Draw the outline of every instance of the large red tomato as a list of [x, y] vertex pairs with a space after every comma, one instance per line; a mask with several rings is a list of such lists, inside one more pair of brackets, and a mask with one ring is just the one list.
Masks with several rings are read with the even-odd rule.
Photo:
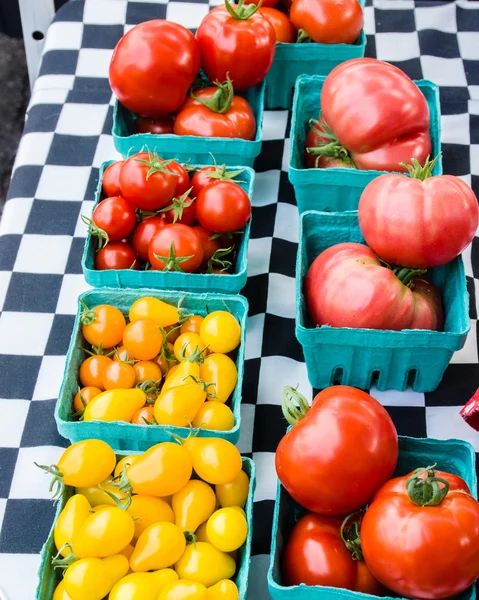
[[364, 237], [369, 246], [384, 260], [391, 263], [416, 268], [429, 268], [449, 263], [455, 258], [471, 243], [477, 230], [479, 221], [479, 210], [476, 196], [469, 186], [459, 178], [449, 175], [431, 177], [433, 163], [428, 163], [424, 168], [416, 164], [410, 171], [411, 177], [395, 174], [389, 174], [378, 177], [368, 184], [361, 196], [358, 209], [359, 224]]
[[342, 243], [330, 247], [321, 253], [313, 262], [309, 269], [304, 282], [304, 291], [308, 312], [313, 326], [328, 325], [332, 327], [344, 327], [392, 330], [413, 329], [442, 330], [444, 320], [440, 292], [423, 273], [400, 268], [393, 270], [386, 267], [371, 249], [360, 243]]
[[200, 46], [202, 67], [209, 80], [222, 82], [226, 80], [228, 73], [236, 91], [244, 91], [254, 86], [262, 81], [270, 69], [275, 55], [276, 43], [275, 31], [270, 22], [257, 12], [258, 7], [254, 5], [236, 7], [225, 0], [225, 5], [215, 8], [205, 16], [197, 31], [196, 36]]
[[109, 77], [111, 88], [122, 104], [131, 111], [140, 115], [154, 118], [166, 115], [177, 110], [182, 103], [200, 68], [200, 53], [198, 43], [191, 32], [181, 25], [165, 20], [160, 19], [143, 22], [135, 26], [122, 37], [115, 48], [110, 64]]
[[276, 471], [283, 486], [298, 503], [310, 511], [329, 516], [345, 515], [364, 507], [380, 486], [390, 478], [396, 466], [398, 454], [398, 436], [392, 420], [381, 404], [365, 392], [348, 386], [333, 386], [322, 391], [314, 399], [310, 409], [305, 399], [294, 388], [286, 387], [283, 403], [283, 412], [293, 428], [282, 438], [276, 452]]
[[141, 259], [148, 261], [148, 249], [150, 241], [157, 231], [169, 223], [168, 222], [164, 215], [158, 216], [150, 217], [140, 222], [134, 230], [131, 240], [131, 244]]
[[218, 137], [237, 138], [251, 140], [255, 139], [256, 129], [256, 120], [252, 109], [247, 100], [240, 96], [235, 95], [229, 79], [223, 84], [217, 84], [217, 87], [207, 87], [196, 92], [194, 97], [189, 96], [178, 112], [173, 130], [176, 135], [189, 135], [205, 137]]
[[[457, 475], [451, 479], [449, 473], [435, 472], [432, 466], [405, 476], [393, 479], [380, 488], [365, 514], [361, 529], [361, 541], [364, 557], [373, 575], [387, 587], [402, 596], [427, 600], [435, 600], [459, 595], [479, 578], [479, 505], [463, 486], [458, 486]], [[428, 475], [423, 477], [424, 470]]]
[[203, 260], [204, 253], [201, 241], [197, 233], [190, 227], [186, 225], [176, 223], [167, 225], [159, 230], [154, 236], [150, 242], [149, 249], [149, 259], [152, 269], [157, 270], [192, 272], [196, 271], [200, 266]]
[[429, 132], [430, 116], [426, 99], [414, 82], [398, 68], [390, 64], [371, 58], [359, 58], [343, 62], [326, 77], [321, 94], [321, 119], [328, 126], [333, 137], [315, 147], [314, 154], [337, 157], [339, 149], [344, 148], [358, 169], [388, 171], [407, 171], [399, 163], [409, 163], [413, 157], [423, 164], [431, 151], [431, 142]]
[[380, 583], [372, 576], [365, 562], [352, 554], [343, 540], [341, 534], [341, 526], [344, 518], [327, 517], [312, 513], [308, 513], [295, 524], [285, 547], [282, 564], [283, 585], [292, 586], [303, 584], [310, 586], [327, 586], [347, 589], [359, 592], [376, 595], [383, 595], [384, 590]]
[[298, 31], [303, 32], [314, 42], [328, 44], [353, 44], [359, 36], [364, 23], [362, 7], [357, 0], [294, 0], [290, 12], [291, 21]]
[[120, 185], [125, 199], [134, 206], [146, 211], [154, 211], [165, 207], [170, 203], [175, 194], [177, 183], [177, 177], [172, 172], [171, 167], [168, 161], [164, 161], [154, 153], [148, 152], [142, 152], [132, 156], [124, 162], [120, 175]]
[[249, 220], [251, 216], [251, 202], [246, 192], [237, 184], [231, 181], [217, 181], [202, 188], [196, 200], [196, 213], [198, 221], [205, 229], [218, 233], [226, 233], [241, 229]]

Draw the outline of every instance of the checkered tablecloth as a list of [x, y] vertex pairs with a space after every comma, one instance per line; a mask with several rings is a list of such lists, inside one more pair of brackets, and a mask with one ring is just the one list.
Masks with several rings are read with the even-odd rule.
[[[90, 214], [100, 165], [104, 160], [118, 158], [111, 137], [112, 96], [106, 77], [112, 49], [123, 33], [135, 23], [154, 18], [167, 18], [194, 29], [211, 6], [211, 2], [98, 0], [72, 0], [59, 11], [46, 39], [44, 58], [32, 97], [0, 230], [0, 583], [9, 600], [33, 599], [40, 550], [50, 528], [54, 511], [46, 477], [32, 463], [50, 464], [56, 461], [66, 443], [57, 433], [53, 414], [79, 294], [87, 289], [79, 265], [86, 234], [79, 213]], [[298, 237], [298, 215], [287, 173], [289, 111], [265, 112], [263, 151], [256, 163], [257, 173], [251, 241], [249, 247], [249, 278], [244, 292], [250, 304], [243, 397], [240, 450], [255, 459], [258, 477], [254, 510], [254, 537], [249, 600], [267, 599], [266, 582], [275, 484], [274, 451], [286, 427], [279, 407], [284, 384], [298, 384], [307, 397], [312, 396], [301, 349], [294, 336], [294, 269]], [[453, 1], [369, 0], [366, 10], [367, 55], [390, 61], [416, 79], [430, 79], [441, 86], [442, 136], [445, 171], [461, 177], [479, 191], [479, 2]], [[429, 394], [370, 391], [389, 410], [400, 434], [441, 438], [457, 437], [470, 441], [479, 452], [479, 435], [462, 422], [458, 411], [479, 385], [476, 295], [479, 277], [479, 239], [465, 253], [472, 326], [465, 348], [456, 354], [438, 390]]]

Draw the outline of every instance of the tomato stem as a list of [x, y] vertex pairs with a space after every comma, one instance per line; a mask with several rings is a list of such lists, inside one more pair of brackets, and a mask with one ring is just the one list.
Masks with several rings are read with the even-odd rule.
[[428, 271], [425, 269], [412, 269], [404, 267], [398, 267], [392, 270], [396, 276], [404, 285], [409, 287], [412, 284], [413, 280], [419, 276], [423, 275]]
[[[54, 569], [59, 568], [63, 569], [64, 571], [70, 567], [73, 563], [79, 560], [77, 556], [73, 554], [72, 547], [71, 543], [67, 542], [59, 549], [57, 554], [52, 558], [52, 564], [54, 567]], [[70, 548], [70, 552], [65, 558], [60, 558], [62, 551], [67, 548]]]
[[244, 5], [244, 0], [239, 0], [235, 9], [229, 0], [225, 0], [225, 7], [232, 18], [239, 20], [247, 20], [259, 10], [262, 4], [262, 0], [259, 1], [257, 5], [251, 4], [246, 7]]
[[158, 211], [158, 213], [166, 212], [170, 210], [174, 210], [173, 219], [173, 223], [176, 223], [178, 219], [182, 219], [184, 209], [192, 205], [194, 198], [189, 198], [189, 194], [190, 194], [193, 188], [191, 186], [182, 196], [177, 198], [173, 198], [172, 203], [168, 206]]
[[196, 549], [196, 547], [197, 537], [194, 532], [188, 530], [183, 532], [186, 542], [187, 546], [193, 544]]
[[102, 487], [101, 484], [98, 484], [98, 488], [106, 494], [114, 501], [116, 506], [121, 509], [126, 511], [130, 507], [131, 501], [131, 493], [127, 493], [124, 503], [122, 499], [121, 499], [116, 496], [111, 492]]
[[315, 121], [311, 120], [313, 123], [312, 127], [318, 126], [317, 133], [322, 137], [326, 138], [327, 141], [317, 141], [315, 146], [306, 148], [306, 152], [309, 154], [317, 157], [316, 162], [316, 168], [318, 165], [319, 157], [326, 157], [332, 159], [336, 158], [351, 166], [353, 168], [357, 168], [347, 149], [343, 146], [341, 144], [327, 124], [323, 121]]
[[[415, 470], [413, 474], [406, 482], [406, 488], [408, 496], [411, 502], [418, 506], [438, 506], [448, 494], [450, 486], [449, 482], [445, 479], [436, 476], [434, 469], [436, 464], [423, 468], [419, 468]], [[426, 473], [428, 475], [424, 478], [420, 477]], [[443, 487], [439, 486], [443, 483]]]
[[194, 382], [202, 387], [203, 391], [205, 391], [208, 399], [217, 399], [217, 395], [216, 395], [215, 391], [209, 393], [208, 389], [210, 386], [214, 388], [214, 390], [216, 390], [216, 383], [214, 382], [206, 382], [200, 378], [196, 378], [195, 376], [190, 374], [185, 378], [184, 379], [185, 382], [188, 378], [191, 378]]
[[419, 162], [416, 158], [411, 158], [411, 165], [404, 163], [399, 163], [401, 167], [406, 169], [411, 178], [418, 179], [422, 181], [432, 176], [432, 172], [434, 168], [441, 156], [442, 152], [441, 152], [431, 161], [429, 156], [427, 157], [423, 166], [421, 166]]
[[305, 397], [296, 390], [298, 389], [291, 386], [285, 386], [283, 393], [282, 406], [282, 411], [285, 418], [292, 427], [305, 417], [310, 407]]
[[53, 476], [49, 489], [50, 493], [55, 486], [53, 498], [56, 502], [59, 499], [63, 492], [64, 488], [63, 474], [57, 465], [52, 465], [48, 466], [44, 465], [40, 465], [34, 461], [34, 463], [37, 467], [43, 470], [47, 473]]
[[353, 560], [363, 560], [363, 556], [361, 548], [360, 535], [360, 524], [362, 515], [362, 511], [356, 511], [350, 514], [343, 520], [340, 531], [341, 537], [346, 547], [351, 552]]
[[217, 80], [212, 84], [218, 87], [211, 98], [206, 98], [195, 96], [192, 89], [190, 92], [190, 97], [202, 104], [213, 112], [220, 114], [225, 114], [230, 109], [234, 95], [233, 85], [228, 73], [227, 72], [225, 82], [221, 83]]
[[141, 163], [149, 167], [149, 170], [146, 176], [146, 181], [151, 176], [156, 173], [164, 173], [178, 178], [178, 174], [168, 170], [166, 166], [174, 161], [174, 159], [164, 160], [160, 159], [157, 154], [156, 151], [152, 152], [148, 149], [148, 160], [136, 158], [132, 159], [137, 162]]
[[308, 34], [304, 29], [299, 29], [297, 35], [296, 43], [312, 43], [313, 40], [311, 38]]
[[98, 250], [105, 246], [109, 243], [109, 237], [107, 232], [97, 226], [92, 219], [89, 218], [82, 214], [81, 217], [82, 221], [88, 226], [88, 234], [98, 239]]
[[228, 260], [224, 260], [224, 256], [225, 257], [230, 254], [233, 250], [234, 246], [227, 248], [218, 248], [208, 262], [208, 273], [212, 274], [215, 267], [221, 269], [222, 271], [227, 270], [232, 266], [232, 262]]

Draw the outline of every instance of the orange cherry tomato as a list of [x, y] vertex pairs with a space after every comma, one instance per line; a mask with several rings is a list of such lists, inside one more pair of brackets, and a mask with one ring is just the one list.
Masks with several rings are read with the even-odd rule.
[[263, 7], [258, 11], [273, 25], [276, 35], [276, 41], [282, 43], [294, 43], [296, 40], [296, 29], [286, 14], [275, 8], [267, 7]]
[[179, 330], [181, 334], [188, 333], [195, 333], [199, 335], [201, 323], [205, 317], [198, 315], [193, 315], [187, 319], [181, 326]]
[[113, 362], [109, 357], [102, 355], [94, 355], [85, 360], [80, 367], [79, 374], [79, 378], [82, 386], [90, 386], [95, 387], [103, 391], [104, 389], [102, 379], [103, 371]]
[[176, 326], [178, 325], [172, 325], [164, 328], [165, 331], [167, 335], [166, 337], [167, 341], [174, 344], [174, 343], [178, 338], [180, 334], [180, 329]]
[[145, 406], [137, 411], [133, 417], [130, 423], [144, 425], [151, 424], [155, 423], [154, 414], [154, 406]]
[[85, 308], [80, 317], [82, 325], [82, 333], [86, 341], [92, 345], [97, 347], [101, 344], [103, 348], [109, 348], [115, 346], [121, 342], [124, 330], [126, 326], [125, 318], [119, 309], [113, 306], [107, 305], [99, 305], [91, 309]]
[[130, 365], [124, 362], [112, 361], [111, 364], [106, 367], [102, 375], [102, 382], [105, 390], [116, 389], [129, 389], [135, 386], [135, 371], [132, 365]]
[[74, 398], [73, 404], [73, 408], [74, 412], [82, 411], [89, 402], [96, 396], [102, 392], [99, 388], [92, 386], [82, 387], [77, 393]]
[[123, 343], [127, 351], [133, 355], [137, 360], [147, 361], [153, 359], [159, 354], [163, 344], [163, 337], [160, 329], [152, 320], [144, 319], [129, 323], [126, 327], [123, 336]]
[[117, 362], [131, 362], [135, 359], [134, 358], [131, 354], [130, 355], [123, 345], [116, 350], [113, 356], [113, 360]]
[[162, 371], [160, 367], [156, 362], [152, 361], [139, 361], [133, 365], [135, 373], [135, 380], [136, 384], [143, 383], [147, 381], [160, 381], [162, 377]]

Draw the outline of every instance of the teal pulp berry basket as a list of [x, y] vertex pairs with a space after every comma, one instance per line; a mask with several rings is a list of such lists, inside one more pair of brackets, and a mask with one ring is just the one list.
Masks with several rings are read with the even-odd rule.
[[[294, 187], [297, 205], [300, 214], [308, 210], [329, 211], [348, 211], [357, 209], [362, 190], [375, 178], [387, 172], [384, 171], [347, 169], [342, 168], [310, 169], [304, 166], [305, 141], [309, 130], [309, 119], [318, 119], [321, 108], [320, 97], [325, 78], [315, 75], [302, 75], [297, 81], [294, 94], [290, 140], [291, 146], [289, 168], [289, 179]], [[437, 156], [441, 152], [440, 137], [440, 107], [438, 86], [428, 80], [415, 81], [427, 101], [430, 112], [430, 133], [432, 144], [432, 157]], [[440, 158], [433, 171], [434, 176], [442, 174], [442, 159]]]
[[365, 243], [358, 224], [357, 212], [335, 213], [308, 211], [301, 216], [296, 271], [296, 336], [303, 348], [309, 379], [314, 388], [321, 389], [337, 383], [367, 389], [374, 385], [380, 390], [392, 389], [403, 390], [410, 384], [415, 391], [422, 392], [433, 391], [438, 386], [454, 352], [463, 347], [470, 327], [468, 294], [463, 263], [461, 256], [446, 265], [430, 270], [429, 273], [441, 292], [445, 316], [444, 331], [412, 330], [394, 331], [357, 328], [312, 327], [309, 321], [303, 290], [303, 280], [310, 265], [321, 252], [330, 247], [343, 242]]
[[249, 103], [255, 116], [257, 126], [255, 139], [250, 141], [236, 138], [223, 138], [188, 136], [180, 136], [172, 134], [159, 135], [155, 134], [134, 134], [134, 127], [135, 115], [116, 101], [114, 107], [112, 132], [115, 148], [125, 158], [144, 149], [156, 150], [163, 159], [175, 159], [181, 162], [189, 161], [193, 164], [213, 164], [213, 154], [218, 164], [253, 166], [254, 160], [260, 153], [262, 142], [262, 128], [264, 105], [265, 84], [263, 82], [240, 95], [244, 96]]
[[[291, 43], [277, 43], [275, 56], [273, 64], [266, 77], [265, 105], [266, 109], [290, 109], [296, 79], [302, 74], [326, 76], [337, 66], [341, 63], [351, 59], [364, 57], [366, 42], [366, 36], [363, 29], [357, 40], [352, 44]], [[363, 9], [365, 5], [365, 0], [358, 0]]]
[[170, 432], [185, 438], [189, 432], [189, 427], [177, 427], [162, 425], [138, 425], [120, 421], [111, 422], [97, 421], [86, 422], [72, 419], [72, 403], [79, 386], [78, 374], [80, 366], [87, 356], [83, 349], [85, 342], [81, 331], [80, 314], [82, 310], [81, 301], [89, 308], [102, 304], [108, 304], [117, 307], [127, 316], [130, 307], [137, 299], [148, 296], [158, 298], [170, 304], [177, 305], [182, 300], [181, 306], [195, 314], [203, 315], [216, 310], [229, 310], [237, 319], [241, 326], [241, 339], [236, 360], [238, 375], [238, 381], [229, 403], [235, 419], [234, 427], [227, 431], [219, 431], [204, 429], [194, 429], [201, 437], [221, 437], [235, 444], [239, 439], [241, 419], [241, 405], [248, 304], [244, 297], [215, 294], [199, 294], [165, 290], [129, 290], [99, 289], [84, 293], [79, 297], [78, 310], [68, 351], [62, 384], [55, 409], [55, 418], [59, 434], [73, 442], [88, 439], [102, 439], [116, 450], [134, 450], [143, 451], [160, 442], [173, 440]]
[[[273, 600], [326, 600], [377, 600], [376, 596], [343, 589], [323, 586], [286, 586], [282, 584], [281, 565], [284, 548], [294, 525], [307, 511], [298, 505], [278, 482], [274, 514], [268, 583], [269, 593]], [[437, 462], [437, 469], [457, 474], [466, 481], [474, 498], [477, 499], [477, 482], [475, 468], [475, 452], [469, 443], [458, 440], [417, 439], [399, 436], [399, 458], [395, 476], [404, 475], [420, 467], [425, 467]], [[472, 586], [456, 598], [462, 600], [476, 600], [476, 586]], [[392, 600], [390, 596], [385, 600]]]
[[[122, 270], [95, 270], [95, 256], [97, 249], [97, 242], [89, 233], [86, 238], [82, 262], [82, 268], [86, 282], [95, 287], [126, 288], [154, 288], [181, 289], [189, 291], [238, 294], [247, 282], [248, 255], [248, 245], [250, 236], [251, 218], [244, 230], [238, 245], [237, 255], [231, 272], [223, 274], [213, 274], [187, 273], [171, 271], [120, 269]], [[238, 183], [247, 193], [251, 200], [253, 195], [255, 172], [247, 167], [233, 167], [227, 170], [244, 170], [238, 177]], [[107, 161], [101, 165], [98, 185], [96, 191], [94, 209], [102, 199], [102, 183], [104, 171], [113, 161]], [[203, 165], [196, 165], [195, 168], [200, 169]]]
[[[61, 579], [59, 571], [54, 569], [51, 563], [53, 558], [57, 554], [54, 539], [54, 527], [59, 515], [70, 497], [74, 494], [74, 488], [67, 485], [57, 506], [56, 515], [48, 537], [40, 553], [41, 560], [38, 575], [38, 584], [34, 600], [52, 600], [53, 594]], [[246, 600], [250, 563], [253, 523], [253, 502], [256, 480], [255, 463], [250, 459], [243, 456], [243, 469], [249, 477], [250, 481], [248, 496], [245, 508], [248, 525], [248, 535], [246, 541], [239, 551], [239, 566], [235, 578], [240, 600]], [[140, 454], [136, 452], [128, 453], [120, 452], [116, 454], [118, 461], [129, 454]]]

